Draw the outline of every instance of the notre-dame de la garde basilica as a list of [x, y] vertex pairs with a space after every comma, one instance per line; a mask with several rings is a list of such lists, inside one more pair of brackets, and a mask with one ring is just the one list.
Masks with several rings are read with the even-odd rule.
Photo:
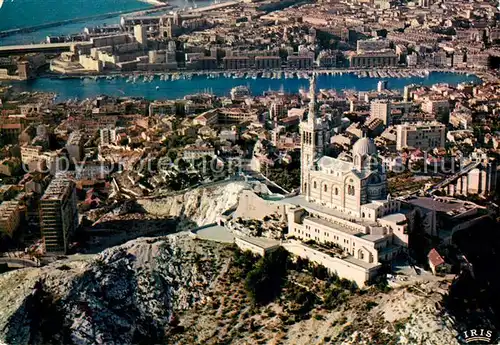
[[287, 204], [286, 210], [289, 232], [289, 236], [303, 242], [311, 241], [333, 244], [342, 250], [342, 255], [336, 258], [335, 269], [349, 272], [338, 272], [344, 275], [359, 277], [355, 280], [370, 280], [376, 273], [382, 262], [391, 260], [404, 248], [408, 246], [407, 223], [406, 216], [400, 210], [401, 202], [388, 196], [386, 175], [377, 159], [377, 148], [369, 138], [361, 138], [354, 144], [351, 153], [343, 153], [338, 159], [324, 155], [331, 139], [328, 121], [317, 115], [316, 94], [316, 76], [311, 79], [308, 117], [300, 123], [301, 145], [301, 180], [300, 195], [282, 200]]

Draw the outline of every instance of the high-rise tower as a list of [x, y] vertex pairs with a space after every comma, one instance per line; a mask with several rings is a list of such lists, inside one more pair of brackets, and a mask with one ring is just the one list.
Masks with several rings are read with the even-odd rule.
[[40, 200], [40, 223], [41, 231], [45, 246], [46, 252], [66, 253], [69, 247], [69, 240], [78, 226], [78, 216], [75, 183], [63, 176], [60, 176], [53, 179]]

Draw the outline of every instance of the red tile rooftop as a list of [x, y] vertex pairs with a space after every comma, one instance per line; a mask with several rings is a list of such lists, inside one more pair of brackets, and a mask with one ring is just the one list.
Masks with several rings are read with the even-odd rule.
[[434, 247], [429, 253], [428, 256], [429, 261], [431, 262], [434, 267], [436, 267], [445, 263], [444, 259], [441, 256], [436, 250]]

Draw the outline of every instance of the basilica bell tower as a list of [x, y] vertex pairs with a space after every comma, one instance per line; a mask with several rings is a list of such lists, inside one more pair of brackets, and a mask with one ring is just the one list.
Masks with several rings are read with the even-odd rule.
[[321, 118], [317, 118], [316, 89], [316, 76], [313, 72], [310, 82], [309, 96], [310, 98], [308, 114], [307, 120], [302, 121], [300, 125], [301, 143], [301, 193], [307, 197], [309, 194], [309, 173], [314, 167], [314, 163], [325, 154], [325, 150], [328, 144], [327, 133], [327, 123]]

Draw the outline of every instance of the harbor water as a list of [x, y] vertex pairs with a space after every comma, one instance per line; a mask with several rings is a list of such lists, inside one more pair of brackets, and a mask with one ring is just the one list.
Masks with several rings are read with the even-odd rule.
[[[309, 82], [305, 75], [283, 78], [267, 78], [244, 75], [234, 76], [224, 76], [221, 72], [220, 76], [211, 75], [196, 75], [187, 77], [179, 74], [167, 78], [163, 75], [130, 77], [120, 76], [111, 77], [53, 78], [39, 78], [31, 81], [11, 83], [16, 91], [28, 91], [53, 92], [57, 94], [59, 102], [75, 98], [82, 99], [95, 97], [101, 95], [141, 97], [148, 99], [178, 99], [190, 94], [201, 92], [210, 92], [219, 96], [229, 95], [231, 88], [238, 86], [247, 86], [253, 95], [260, 95], [267, 91], [282, 91], [288, 93], [295, 93], [302, 89], [308, 89]], [[438, 83], [447, 83], [451, 85], [456, 85], [463, 82], [481, 82], [477, 76], [464, 74], [441, 72], [432, 72], [422, 77], [418, 76], [388, 78], [360, 77], [353, 73], [338, 73], [334, 75], [320, 75], [317, 79], [318, 89], [333, 89], [340, 91], [347, 89], [362, 91], [376, 90], [379, 79], [388, 81], [388, 89], [402, 90], [405, 85], [413, 84], [430, 85]]]

